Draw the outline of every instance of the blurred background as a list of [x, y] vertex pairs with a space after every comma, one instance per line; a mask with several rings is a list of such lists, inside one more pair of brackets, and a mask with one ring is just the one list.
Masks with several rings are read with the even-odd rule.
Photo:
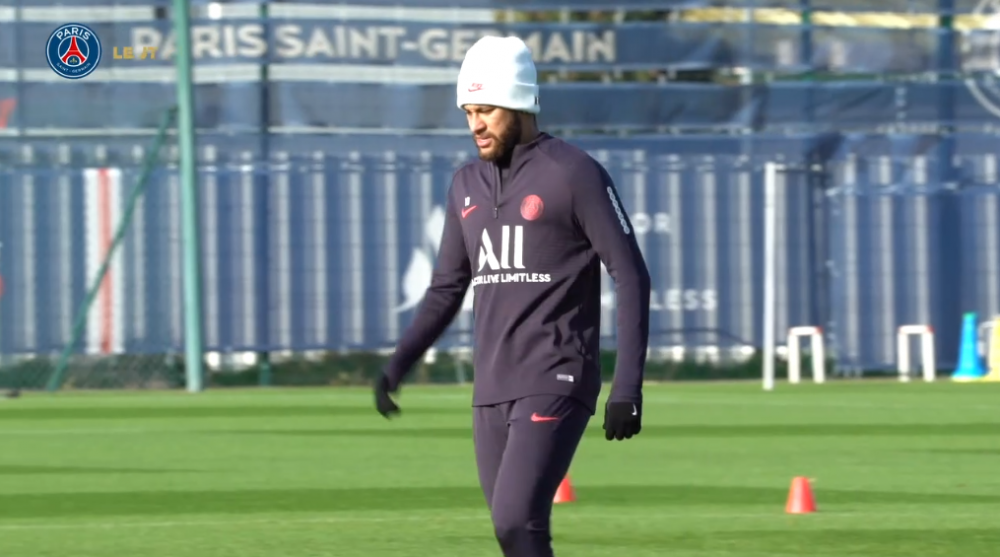
[[[985, 358], [988, 329], [1000, 310], [1000, 137], [1000, 0], [369, 0], [365, 2], [189, 2], [194, 134], [171, 114], [188, 67], [178, 55], [176, 2], [168, 0], [0, 0], [0, 386], [13, 389], [130, 388], [358, 384], [377, 373], [428, 286], [443, 222], [443, 202], [453, 171], [476, 154], [462, 114], [454, 105], [454, 81], [465, 50], [482, 34], [518, 35], [531, 46], [541, 75], [541, 127], [588, 150], [609, 169], [621, 192], [653, 277], [650, 379], [758, 378], [771, 326], [783, 377], [790, 328], [810, 327], [822, 340], [828, 373], [835, 377], [895, 375], [901, 357], [920, 365], [919, 343], [898, 346], [899, 327], [915, 325], [930, 331], [935, 373], [950, 375], [969, 346]], [[87, 25], [99, 36], [103, 56], [95, 73], [75, 81], [58, 76], [45, 60], [48, 36], [66, 22]], [[471, 305], [467, 306], [413, 377], [424, 382], [470, 382]], [[615, 319], [613, 282], [606, 278], [603, 297], [606, 374], [614, 371]], [[183, 138], [194, 138], [193, 160], [183, 158]], [[195, 236], [184, 235], [184, 217], [193, 217]], [[185, 269], [197, 279], [185, 295]], [[194, 162], [193, 181], [182, 170]]]

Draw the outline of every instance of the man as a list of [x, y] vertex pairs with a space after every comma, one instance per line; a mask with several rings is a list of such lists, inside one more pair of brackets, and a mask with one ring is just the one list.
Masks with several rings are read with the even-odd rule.
[[624, 440], [640, 432], [644, 367], [648, 338], [650, 279], [631, 224], [607, 171], [585, 152], [538, 130], [534, 116], [539, 112], [537, 73], [528, 48], [519, 38], [484, 37], [468, 50], [457, 81], [457, 106], [465, 111], [481, 159], [457, 170], [447, 196], [445, 228], [431, 285], [375, 389], [376, 407], [387, 418], [400, 410], [389, 394], [396, 391], [404, 377], [446, 329], [460, 309], [468, 286], [474, 287], [474, 444], [481, 486], [491, 513], [496, 536], [505, 557], [552, 557], [550, 522], [553, 499], [597, 404], [601, 386], [599, 356], [602, 260], [615, 281], [618, 307], [618, 353], [614, 381], [604, 413], [605, 439]]

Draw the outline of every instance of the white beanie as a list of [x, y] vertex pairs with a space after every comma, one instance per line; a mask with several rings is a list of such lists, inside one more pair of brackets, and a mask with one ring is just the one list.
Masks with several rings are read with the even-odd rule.
[[480, 39], [467, 51], [460, 70], [457, 83], [457, 105], [460, 109], [467, 104], [489, 105], [537, 114], [540, 110], [538, 99], [537, 73], [530, 49], [519, 37], [507, 37], [485, 36]]

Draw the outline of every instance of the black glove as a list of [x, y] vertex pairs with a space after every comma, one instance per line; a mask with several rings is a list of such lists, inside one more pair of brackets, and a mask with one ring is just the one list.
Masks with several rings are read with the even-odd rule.
[[637, 434], [641, 431], [641, 403], [623, 402], [608, 402], [605, 411], [604, 427], [606, 439], [610, 441], [614, 439], [619, 440], [628, 439]]
[[375, 404], [378, 412], [384, 417], [388, 419], [394, 415], [400, 413], [400, 409], [390, 396], [390, 392], [396, 392], [396, 390], [390, 390], [389, 385], [389, 379], [385, 374], [381, 374], [379, 378], [375, 381], [374, 392]]

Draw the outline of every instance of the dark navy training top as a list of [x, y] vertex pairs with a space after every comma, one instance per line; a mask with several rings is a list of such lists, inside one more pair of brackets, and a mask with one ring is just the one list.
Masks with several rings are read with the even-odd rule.
[[649, 323], [650, 277], [631, 224], [612, 181], [605, 169], [584, 151], [543, 132], [530, 143], [518, 145], [502, 175], [498, 165], [478, 159], [458, 169], [448, 193], [444, 231], [431, 285], [385, 370], [394, 388], [446, 329], [460, 309], [468, 286], [474, 288], [474, 405], [489, 405], [532, 395], [551, 394], [573, 396], [594, 412], [600, 392], [601, 261], [615, 282], [617, 307], [617, 360], [610, 401], [641, 402]]

